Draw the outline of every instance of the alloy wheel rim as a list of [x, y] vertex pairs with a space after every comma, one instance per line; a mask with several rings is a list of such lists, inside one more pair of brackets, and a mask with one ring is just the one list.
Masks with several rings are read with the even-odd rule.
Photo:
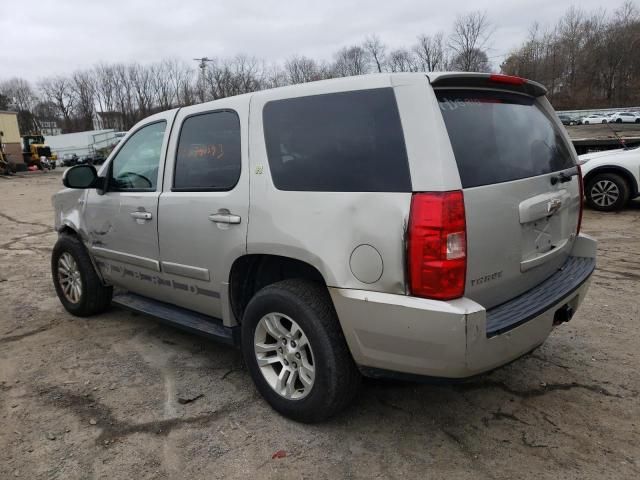
[[270, 387], [281, 396], [290, 400], [299, 400], [307, 396], [313, 388], [315, 377], [315, 365], [313, 352], [307, 336], [297, 322], [286, 315], [274, 312], [263, 316], [257, 324], [254, 335], [254, 350], [257, 362], [261, 372]]
[[620, 193], [617, 185], [613, 182], [609, 180], [600, 180], [594, 184], [591, 190], [591, 196], [595, 204], [602, 207], [608, 207], [614, 204], [618, 200]]
[[76, 261], [71, 254], [65, 252], [58, 258], [58, 279], [64, 295], [69, 302], [76, 304], [80, 301], [82, 294], [82, 284], [81, 275]]

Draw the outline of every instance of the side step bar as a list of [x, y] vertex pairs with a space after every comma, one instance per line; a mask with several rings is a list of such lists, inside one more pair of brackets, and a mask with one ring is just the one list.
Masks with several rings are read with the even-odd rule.
[[114, 295], [112, 303], [126, 309], [153, 317], [165, 324], [230, 345], [239, 346], [239, 327], [227, 327], [222, 324], [222, 320], [146, 297], [128, 292]]

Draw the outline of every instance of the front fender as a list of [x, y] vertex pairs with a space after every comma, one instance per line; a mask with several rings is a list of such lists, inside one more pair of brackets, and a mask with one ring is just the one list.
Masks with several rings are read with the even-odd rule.
[[52, 200], [54, 211], [54, 227], [56, 231], [60, 232], [66, 228], [70, 228], [80, 235], [84, 240], [86, 237], [83, 232], [82, 220], [84, 211], [84, 206], [86, 191], [80, 190], [65, 189], [53, 195]]

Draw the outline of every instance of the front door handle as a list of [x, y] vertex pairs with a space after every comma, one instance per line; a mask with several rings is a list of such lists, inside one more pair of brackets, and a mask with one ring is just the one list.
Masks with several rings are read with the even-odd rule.
[[241, 224], [241, 216], [228, 213], [218, 213], [209, 215], [208, 219], [214, 223], [223, 224]]
[[135, 211], [130, 213], [131, 217], [132, 217], [137, 220], [151, 220], [152, 218], [152, 213], [148, 212], [140, 211]]

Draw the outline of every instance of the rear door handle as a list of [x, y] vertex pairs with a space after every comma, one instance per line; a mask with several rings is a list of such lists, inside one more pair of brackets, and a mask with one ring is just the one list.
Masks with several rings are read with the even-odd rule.
[[241, 216], [228, 213], [218, 213], [209, 215], [208, 219], [214, 223], [223, 224], [241, 224]]
[[135, 211], [130, 213], [131, 217], [132, 217], [137, 220], [151, 220], [152, 218], [152, 213], [148, 212], [140, 211]]

